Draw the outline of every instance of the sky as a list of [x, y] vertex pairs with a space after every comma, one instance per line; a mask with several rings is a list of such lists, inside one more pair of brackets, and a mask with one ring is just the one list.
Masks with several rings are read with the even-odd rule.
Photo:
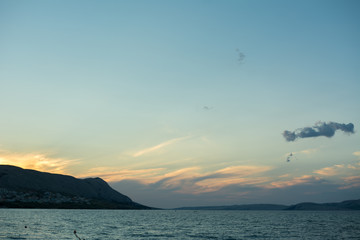
[[258, 203], [294, 204], [302, 201], [333, 202], [360, 198], [360, 137], [358, 132], [360, 117], [360, 2], [355, 0], [320, 0], [312, 1], [219, 0], [147, 1], [53, 0], [0, 0], [0, 164], [9, 164], [36, 170], [71, 175], [79, 178], [101, 177], [115, 189], [141, 204], [161, 208]]

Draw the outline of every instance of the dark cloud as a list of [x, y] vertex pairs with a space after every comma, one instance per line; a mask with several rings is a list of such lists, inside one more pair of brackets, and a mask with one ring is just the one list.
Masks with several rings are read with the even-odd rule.
[[330, 137], [334, 136], [336, 130], [340, 130], [347, 133], [354, 133], [354, 124], [352, 123], [345, 124], [333, 122], [327, 122], [329, 123], [322, 122], [318, 122], [315, 126], [311, 127], [307, 127], [298, 129], [292, 132], [287, 130], [283, 131], [283, 135], [287, 142], [288, 141], [294, 141], [298, 138], [302, 138], [317, 137], [321, 136]]

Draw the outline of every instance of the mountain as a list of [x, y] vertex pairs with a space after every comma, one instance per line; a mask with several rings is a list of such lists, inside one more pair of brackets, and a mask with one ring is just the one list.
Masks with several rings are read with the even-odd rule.
[[335, 210], [360, 210], [360, 199], [358, 200], [351, 200], [345, 201], [338, 203], [321, 203], [323, 204], [309, 202], [305, 203], [301, 203], [289, 206], [284, 205], [270, 204], [249, 204], [243, 205], [221, 206], [209, 206], [191, 207], [187, 207], [177, 208], [174, 210], [312, 210], [317, 211], [324, 210], [328, 211]]
[[360, 199], [358, 200], [351, 200], [345, 201], [338, 203], [321, 203], [323, 204], [309, 202], [296, 204], [289, 207], [285, 210], [360, 210]]
[[8, 165], [0, 165], [0, 207], [8, 207], [65, 208], [99, 208], [122, 209], [146, 209], [147, 207], [134, 202], [128, 197], [112, 189], [105, 181], [100, 178], [96, 178], [78, 179], [72, 176], [35, 171]]

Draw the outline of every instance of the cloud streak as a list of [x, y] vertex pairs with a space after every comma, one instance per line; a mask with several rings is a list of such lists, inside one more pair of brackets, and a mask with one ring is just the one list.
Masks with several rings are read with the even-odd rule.
[[325, 176], [335, 176], [339, 174], [339, 171], [345, 167], [344, 165], [335, 165], [331, 167], [326, 167], [315, 171], [312, 173], [314, 173]]
[[360, 187], [360, 176], [352, 176], [348, 177], [345, 177], [344, 180], [346, 183], [346, 185], [338, 188], [341, 189], [348, 189], [353, 188]]
[[189, 138], [190, 137], [181, 137], [179, 138], [175, 138], [159, 144], [158, 145], [143, 149], [137, 152], [132, 155], [134, 157], [139, 157], [145, 154], [147, 154], [161, 149], [167, 146], [171, 145], [175, 143]]
[[282, 134], [285, 139], [285, 140], [289, 142], [294, 141], [299, 138], [306, 138], [324, 136], [329, 138], [334, 136], [335, 132], [338, 130], [351, 134], [354, 133], [354, 124], [352, 123], [345, 124], [334, 122], [318, 122], [315, 126], [312, 127], [308, 127], [300, 128], [294, 131], [291, 131], [285, 130]]
[[304, 175], [300, 177], [296, 177], [290, 180], [280, 181], [276, 181], [272, 182], [269, 184], [264, 186], [264, 188], [272, 189], [275, 188], [285, 188], [297, 185], [306, 184], [310, 184], [312, 183], [321, 181], [322, 180], [318, 177], [310, 175]]
[[145, 185], [153, 185], [157, 189], [162, 189], [184, 194], [197, 194], [213, 192], [232, 185], [239, 185], [244, 186], [262, 184], [270, 180], [267, 177], [257, 176], [272, 169], [272, 167], [266, 166], [248, 166], [233, 166], [204, 173], [202, 168], [198, 166], [183, 168], [171, 171], [163, 168], [145, 169], [132, 170], [126, 169], [116, 171], [116, 170], [108, 168], [100, 168], [90, 169], [88, 174], [81, 177], [90, 177], [99, 176], [109, 182], [118, 182], [126, 180], [130, 180], [138, 182]]

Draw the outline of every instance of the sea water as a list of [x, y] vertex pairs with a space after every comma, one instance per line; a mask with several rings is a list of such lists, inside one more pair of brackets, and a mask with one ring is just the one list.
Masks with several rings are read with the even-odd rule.
[[56, 210], [34, 209], [0, 209], [0, 239], [78, 239], [74, 234], [75, 229], [79, 238], [88, 240], [125, 239], [243, 239], [310, 239], [314, 240], [321, 239], [360, 239], [360, 211], [213, 211], [159, 210]]

